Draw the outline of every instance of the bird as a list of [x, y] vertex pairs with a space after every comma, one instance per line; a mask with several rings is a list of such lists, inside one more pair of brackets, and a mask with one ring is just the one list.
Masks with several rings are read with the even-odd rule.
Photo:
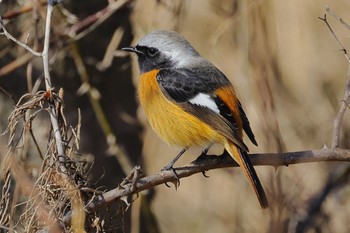
[[266, 194], [248, 155], [249, 150], [243, 140], [243, 130], [254, 145], [258, 145], [245, 112], [241, 103], [238, 99], [233, 85], [225, 75], [214, 65], [210, 61], [203, 57], [199, 53], [188, 41], [185, 37], [174, 31], [164, 30], [155, 30], [141, 38], [136, 46], [122, 48], [123, 51], [135, 53], [137, 55], [140, 74], [138, 86], [138, 93], [140, 104], [149, 123], [158, 136], [170, 145], [183, 148], [179, 154], [165, 167], [166, 170], [171, 169], [176, 162], [188, 148], [198, 146], [205, 149], [202, 154], [206, 154], [211, 145], [215, 143], [222, 144], [226, 150], [242, 169], [257, 197], [263, 210], [269, 206]]

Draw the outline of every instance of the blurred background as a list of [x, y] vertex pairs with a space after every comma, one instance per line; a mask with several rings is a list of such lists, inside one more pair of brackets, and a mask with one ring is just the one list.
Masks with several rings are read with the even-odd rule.
[[[79, 107], [82, 114], [81, 145], [80, 150], [84, 159], [93, 164], [89, 179], [94, 186], [110, 189], [118, 185], [134, 165], [141, 164], [146, 175], [156, 173], [179, 152], [179, 148], [170, 147], [160, 140], [150, 128], [142, 111], [138, 106], [136, 88], [138, 81], [138, 70], [136, 57], [117, 50], [123, 47], [136, 44], [140, 38], [155, 29], [175, 30], [185, 36], [200, 53], [215, 64], [233, 83], [251, 124], [259, 145], [255, 146], [246, 140], [252, 153], [298, 151], [331, 147], [333, 123], [344, 95], [349, 64], [325, 24], [317, 17], [323, 17], [327, 6], [346, 22], [350, 23], [350, 2], [345, 0], [323, 1], [284, 1], [270, 0], [248, 1], [226, 0], [164, 0], [72, 1], [66, 0], [61, 7], [55, 9], [52, 25], [51, 53], [52, 61], [52, 79], [56, 92], [61, 86], [64, 90], [65, 111], [68, 123], [76, 126]], [[199, 232], [203, 233], [254, 232], [349, 232], [350, 205], [350, 189], [347, 180], [347, 163], [326, 162], [294, 165], [287, 167], [260, 166], [256, 169], [270, 202], [270, 209], [262, 210], [254, 194], [240, 169], [234, 168], [208, 171], [209, 179], [196, 175], [181, 180], [181, 186], [176, 190], [162, 185], [141, 194], [124, 216], [125, 232]], [[8, 93], [0, 91], [1, 133], [5, 130], [8, 116], [16, 103], [9, 96], [17, 100], [24, 94], [36, 88], [43, 89], [41, 62], [1, 35], [0, 40], [0, 87]], [[46, 8], [44, 0], [14, 1], [3, 0], [0, 4], [0, 13], [9, 32], [38, 51], [42, 50], [43, 30]], [[350, 31], [328, 14], [328, 21], [346, 49], [350, 47], [349, 39]], [[49, 118], [44, 115], [35, 126], [34, 131], [43, 149], [48, 135]], [[346, 113], [342, 127], [340, 148], [349, 148], [349, 119]], [[176, 165], [189, 163], [199, 155], [200, 148], [192, 148]], [[6, 154], [7, 137], [3, 135], [0, 139], [0, 159]], [[34, 158], [27, 167], [29, 172], [41, 163], [32, 153], [28, 158]], [[223, 149], [217, 145], [209, 154], [221, 154]], [[120, 232], [119, 228], [109, 232]]]

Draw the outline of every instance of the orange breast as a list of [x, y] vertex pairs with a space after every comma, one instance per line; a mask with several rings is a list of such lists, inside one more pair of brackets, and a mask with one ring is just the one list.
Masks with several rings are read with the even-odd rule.
[[182, 108], [166, 98], [160, 90], [156, 77], [159, 71], [158, 70], [154, 70], [142, 75], [139, 83], [138, 90], [141, 105], [151, 126], [160, 137], [169, 144], [182, 147], [203, 146], [213, 142], [221, 142], [224, 140], [223, 136], [218, 133], [214, 130], [211, 127], [192, 115], [184, 111]]

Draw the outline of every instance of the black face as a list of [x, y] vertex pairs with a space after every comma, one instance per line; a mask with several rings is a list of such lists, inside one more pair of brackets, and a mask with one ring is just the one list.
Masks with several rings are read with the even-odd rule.
[[127, 51], [134, 52], [138, 55], [138, 59], [139, 67], [141, 73], [145, 73], [155, 69], [160, 69], [170, 67], [173, 65], [169, 57], [162, 53], [156, 48], [152, 47], [142, 46], [137, 45], [135, 48], [126, 48], [123, 50]]

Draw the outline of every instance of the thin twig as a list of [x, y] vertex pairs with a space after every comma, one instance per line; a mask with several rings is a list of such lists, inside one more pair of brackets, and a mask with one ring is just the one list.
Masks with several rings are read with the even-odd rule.
[[328, 7], [326, 8], [326, 12], [327, 12], [336, 19], [344, 26], [349, 30], [350, 30], [350, 25], [347, 23], [340, 17], [336, 14]]
[[18, 40], [9, 33], [6, 29], [3, 21], [0, 15], [0, 26], [3, 31], [3, 33], [6, 37], [14, 42], [20, 46], [24, 48], [35, 56], [37, 56], [39, 57], [43, 55], [39, 52], [33, 50], [32, 48]]
[[0, 85], [0, 91], [7, 95], [10, 99], [13, 99], [11, 100], [15, 103], [18, 101], [13, 97], [15, 96], [13, 96], [2, 87]]
[[[333, 137], [332, 148], [336, 148], [339, 146], [340, 138], [341, 127], [343, 120], [344, 115], [348, 105], [349, 105], [350, 99], [350, 59], [346, 49], [345, 48], [340, 41], [338, 37], [335, 33], [327, 20], [326, 13], [323, 18], [319, 17], [326, 25], [340, 48], [349, 64], [347, 75], [346, 89], [345, 92], [342, 103], [341, 104], [338, 112], [334, 120], [333, 127]], [[330, 10], [327, 11], [330, 12]], [[335, 15], [334, 12], [333, 15]], [[339, 21], [342, 22], [344, 21]]]

